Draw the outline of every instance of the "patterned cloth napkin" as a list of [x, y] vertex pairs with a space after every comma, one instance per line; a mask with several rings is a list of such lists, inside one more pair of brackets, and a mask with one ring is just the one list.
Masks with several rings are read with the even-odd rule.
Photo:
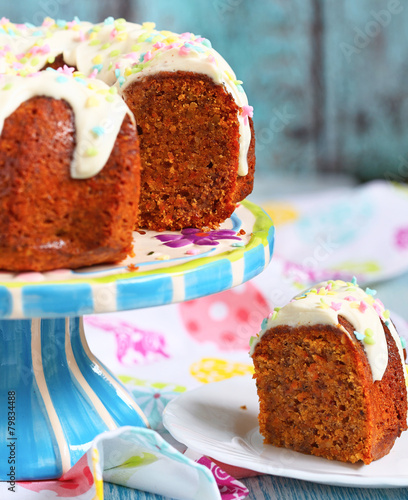
[[[281, 306], [300, 290], [320, 280], [333, 278], [350, 280], [354, 274], [363, 285], [400, 275], [408, 271], [408, 189], [400, 185], [377, 181], [359, 187], [264, 202], [263, 207], [270, 213], [277, 227], [275, 253], [270, 265], [264, 273], [239, 287], [211, 296], [188, 302], [155, 308], [85, 317], [85, 326], [91, 351], [117, 375], [133, 394], [151, 424], [151, 429], [123, 428], [98, 436], [93, 442], [87, 454], [59, 481], [17, 483], [16, 493], [7, 492], [7, 483], [0, 483], [0, 497], [17, 499], [72, 498], [79, 500], [103, 499], [102, 480], [108, 481], [174, 498], [240, 500], [248, 495], [247, 488], [207, 457], [184, 454], [185, 447], [175, 442], [163, 427], [162, 412], [168, 402], [187, 390], [210, 382], [252, 373], [252, 364], [248, 354], [249, 337], [259, 331], [262, 320], [274, 306]], [[406, 337], [407, 325], [399, 320], [400, 334]], [[229, 468], [238, 477], [246, 476], [245, 471]]]

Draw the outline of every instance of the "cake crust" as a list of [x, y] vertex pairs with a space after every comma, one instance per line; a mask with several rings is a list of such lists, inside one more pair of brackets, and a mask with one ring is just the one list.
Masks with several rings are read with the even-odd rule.
[[6, 119], [0, 140], [0, 268], [12, 271], [44, 271], [57, 268], [74, 268], [106, 262], [116, 262], [124, 259], [132, 247], [132, 230], [136, 222], [138, 197], [140, 189], [138, 143], [135, 127], [127, 115], [124, 120], [108, 161], [100, 173], [88, 179], [73, 179], [70, 174], [70, 163], [76, 147], [74, 117], [71, 108], [66, 101], [45, 97], [34, 97], [20, 105], [18, 109]]

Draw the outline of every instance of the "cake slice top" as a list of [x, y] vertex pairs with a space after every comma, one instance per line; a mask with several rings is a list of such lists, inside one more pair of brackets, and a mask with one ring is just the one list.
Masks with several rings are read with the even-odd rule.
[[339, 323], [339, 316], [344, 318], [353, 326], [355, 338], [363, 344], [374, 380], [381, 380], [388, 363], [388, 352], [384, 324], [388, 329], [398, 348], [405, 377], [408, 384], [407, 368], [404, 361], [403, 340], [399, 336], [390, 318], [390, 314], [379, 298], [375, 298], [376, 291], [369, 288], [363, 289], [358, 286], [355, 278], [350, 282], [339, 280], [331, 280], [319, 283], [296, 296], [283, 308], [276, 307], [272, 313], [263, 321], [261, 332], [251, 339], [251, 356], [265, 333], [272, 328], [283, 325], [290, 327], [296, 327], [318, 325], [329, 325], [337, 327], [350, 336], [350, 333]]

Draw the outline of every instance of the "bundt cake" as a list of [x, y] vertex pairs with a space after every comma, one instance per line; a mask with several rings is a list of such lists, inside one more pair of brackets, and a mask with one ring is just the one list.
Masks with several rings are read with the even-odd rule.
[[381, 301], [374, 297], [375, 291], [368, 288], [364, 291], [353, 282], [335, 281], [323, 282], [297, 296], [283, 308], [278, 308], [264, 321], [262, 330], [258, 336], [252, 338], [251, 348], [260, 407], [259, 414], [259, 426], [264, 443], [330, 459], [353, 463], [361, 461], [367, 464], [388, 454], [396, 440], [407, 427], [407, 372], [403, 344]]
[[[105, 82], [113, 90], [105, 99], [114, 99], [113, 106], [118, 105], [116, 94], [126, 102], [135, 118], [140, 145], [141, 177], [140, 204], [134, 196], [134, 211], [139, 212], [138, 226], [156, 230], [179, 229], [185, 227], [214, 228], [231, 215], [237, 202], [246, 197], [252, 190], [255, 162], [255, 144], [251, 110], [241, 84], [230, 67], [205, 38], [189, 33], [178, 34], [156, 30], [154, 23], [134, 24], [121, 19], [107, 18], [104, 22], [95, 25], [75, 19], [70, 22], [46, 18], [41, 26], [37, 27], [27, 24], [14, 24], [3, 18], [0, 22], [0, 73], [7, 75], [16, 75], [27, 83], [43, 69], [58, 70], [60, 79], [78, 71], [86, 77]], [[49, 135], [59, 138], [58, 126], [64, 122], [55, 119], [54, 127], [47, 123]], [[103, 194], [99, 194], [97, 202], [101, 213], [110, 209]], [[6, 148], [2, 152], [2, 168], [7, 172], [11, 167], [7, 165], [9, 155]], [[32, 115], [46, 116], [40, 110], [36, 112], [35, 103], [45, 102], [36, 98], [31, 104]], [[24, 113], [12, 105], [0, 112], [7, 119], [11, 111]], [[47, 140], [43, 136], [37, 144], [36, 158], [47, 146], [42, 143]], [[41, 177], [44, 187], [49, 184], [47, 169], [42, 168]], [[38, 170], [34, 168], [19, 181], [24, 184]], [[24, 216], [15, 204], [13, 211], [17, 219]], [[19, 135], [15, 119], [11, 134]], [[77, 111], [70, 100], [62, 96], [70, 105], [75, 115]], [[116, 199], [114, 205], [119, 211], [119, 204], [126, 203]], [[136, 135], [124, 133], [128, 142]], [[136, 155], [130, 155], [125, 161], [128, 165]], [[38, 96], [43, 96], [41, 86], [37, 86]], [[138, 150], [138, 140], [134, 139], [134, 150]], [[126, 212], [121, 219], [132, 220]], [[88, 111], [100, 108], [89, 104]], [[74, 117], [75, 128], [81, 122]], [[126, 118], [126, 126], [131, 127], [131, 121]], [[8, 177], [6, 173], [2, 177], [4, 183]], [[58, 240], [47, 245], [59, 245]], [[62, 178], [51, 182], [62, 183]], [[26, 241], [30, 240], [27, 227]], [[9, 202], [1, 201], [4, 207]], [[20, 100], [21, 107], [27, 106]]]

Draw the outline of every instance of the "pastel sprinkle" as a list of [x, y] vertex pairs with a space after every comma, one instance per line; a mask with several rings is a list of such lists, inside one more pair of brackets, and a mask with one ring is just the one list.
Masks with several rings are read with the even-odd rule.
[[367, 337], [367, 335], [364, 339], [364, 343], [368, 344], [369, 345], [373, 345], [375, 344], [375, 340], [371, 337]]
[[151, 31], [155, 29], [156, 25], [154, 22], [144, 22], [142, 25], [143, 29], [150, 31]]
[[363, 340], [365, 336], [364, 334], [360, 334], [359, 332], [355, 331], [354, 332], [354, 333], [357, 339], [358, 340], [362, 341]]
[[353, 296], [349, 295], [345, 297], [344, 296], [344, 300], [352, 302], [355, 302], [356, 300], [357, 299]]
[[365, 290], [365, 293], [372, 296], [377, 294], [377, 291], [374, 289], [370, 289], [368, 286]]
[[186, 47], [183, 45], [181, 48], [180, 46], [179, 53], [181, 56], [185, 56], [189, 54], [190, 53], [190, 49]]
[[207, 39], [204, 38], [201, 42], [203, 45], [209, 48], [212, 48], [212, 46], [211, 42]]
[[382, 313], [382, 309], [379, 305], [378, 303], [374, 303], [373, 306], [374, 309], [378, 315], [381, 315]]
[[337, 303], [335, 302], [331, 302], [330, 308], [334, 310], [335, 311], [339, 311], [341, 308], [341, 302]]
[[96, 65], [101, 64], [103, 62], [103, 58], [101, 54], [99, 54], [95, 56], [92, 60], [92, 62]]
[[268, 318], [264, 318], [261, 325], [261, 329], [264, 330], [265, 330], [266, 326], [267, 328]]
[[351, 283], [356, 286], [357, 286], [358, 282], [357, 284], [357, 279], [354, 275], [351, 280]]
[[247, 125], [248, 123], [248, 117], [252, 118], [253, 116], [253, 107], [248, 105], [244, 105], [241, 109], [241, 114], [244, 120], [244, 124]]
[[386, 320], [385, 323], [385, 324], [388, 328], [391, 324], [390, 320]]
[[368, 306], [367, 306], [366, 302], [362, 300], [362, 302], [361, 300], [358, 308], [361, 313], [364, 313], [366, 310]]
[[98, 98], [94, 96], [89, 96], [87, 100], [85, 105], [87, 106], [85, 107], [94, 107], [99, 105], [100, 103], [99, 99]]
[[57, 82], [60, 83], [65, 83], [69, 80], [68, 79], [67, 77], [63, 75], [59, 75], [56, 79]]
[[405, 349], [406, 347], [406, 340], [402, 337], [400, 337], [402, 348]]
[[8, 89], [12, 88], [12, 83], [8, 83], [4, 85], [2, 89], [3, 90], [10, 90]]
[[190, 248], [192, 249], [188, 249], [185, 253], [188, 255], [196, 255], [200, 253], [200, 250], [196, 248]]
[[98, 154], [98, 150], [92, 146], [85, 151], [85, 156], [90, 157], [96, 156]]
[[389, 310], [385, 310], [383, 313], [383, 317], [386, 319], [390, 318], [390, 312]]
[[374, 334], [373, 330], [370, 328], [366, 328], [365, 331], [365, 335], [368, 337], [372, 337]]
[[325, 309], [329, 308], [330, 307], [325, 301], [322, 297], [320, 300], [320, 303], [318, 307]]
[[102, 136], [105, 132], [104, 128], [101, 126], [96, 126], [91, 129], [91, 130], [94, 136], [98, 137]]

